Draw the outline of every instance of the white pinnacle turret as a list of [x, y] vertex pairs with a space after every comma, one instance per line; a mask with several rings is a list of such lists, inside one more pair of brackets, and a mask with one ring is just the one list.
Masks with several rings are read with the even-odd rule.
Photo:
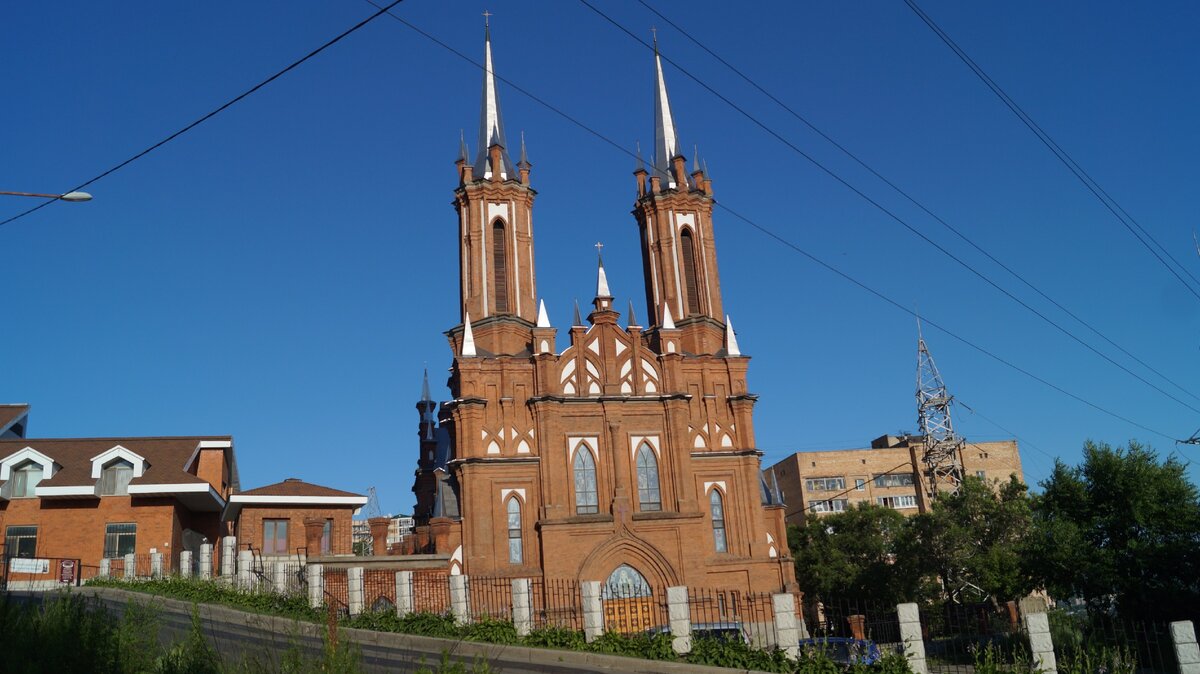
[[664, 303], [663, 308], [663, 319], [661, 329], [673, 330], [677, 328], [676, 327], [668, 304]]
[[548, 328], [552, 327], [548, 318], [548, 315], [545, 307], [544, 300], [539, 300], [539, 309], [537, 318], [536, 327], [541, 328]]
[[728, 315], [726, 315], [726, 332], [725, 336], [726, 342], [726, 351], [729, 356], [742, 356], [737, 342], [735, 333], [730, 319]]
[[469, 312], [464, 312], [464, 325], [463, 342], [461, 355], [467, 357], [475, 357], [477, 354], [470, 319]]
[[598, 298], [611, 298], [612, 296], [608, 284], [605, 269], [603, 263], [602, 257], [598, 256], [598, 272], [596, 296]]

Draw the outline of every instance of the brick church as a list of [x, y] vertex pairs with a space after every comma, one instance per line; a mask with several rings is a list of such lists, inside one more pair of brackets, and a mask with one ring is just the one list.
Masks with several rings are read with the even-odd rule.
[[492, 66], [490, 35], [485, 38], [485, 63], [478, 153], [471, 157], [464, 141], [457, 162], [459, 184], [454, 191], [459, 251], [462, 323], [446, 332], [454, 355], [449, 377], [450, 400], [437, 405], [426, 390], [420, 403], [420, 453], [415, 479], [417, 535], [407, 551], [449, 555], [450, 572], [482, 576], [566, 578], [658, 587], [682, 585], [760, 592], [796, 589], [780, 497], [763, 479], [752, 417], [756, 397], [747, 387], [748, 357], [742, 354], [723, 308], [714, 234], [712, 182], [698, 165], [688, 170], [676, 132], [660, 60], [655, 54], [655, 151], [648, 169], [639, 162], [634, 216], [643, 258], [647, 313], [643, 326], [630, 306], [622, 327], [600, 259], [595, 295], [586, 318], [578, 311], [563, 335], [551, 322], [535, 286], [532, 171], [522, 142], [518, 162], [511, 161]]

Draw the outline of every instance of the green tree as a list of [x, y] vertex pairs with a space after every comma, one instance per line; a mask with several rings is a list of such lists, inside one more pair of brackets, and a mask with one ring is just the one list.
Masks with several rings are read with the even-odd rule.
[[892, 603], [912, 600], [916, 590], [916, 584], [903, 564], [896, 564], [895, 547], [906, 520], [898, 511], [861, 502], [844, 512], [823, 516], [810, 516], [803, 527], [789, 527], [789, 545], [794, 558], [798, 583], [808, 596], [826, 600], [839, 599], [868, 600]]
[[1115, 608], [1125, 618], [1167, 620], [1189, 618], [1200, 601], [1200, 501], [1196, 487], [1187, 479], [1184, 464], [1172, 457], [1161, 463], [1156, 452], [1133, 441], [1125, 449], [1089, 442], [1085, 444], [1083, 465], [1071, 468], [1058, 461], [1050, 478], [1042, 483], [1043, 493], [1036, 498], [1034, 527], [1029, 558], [1048, 592], [1055, 597], [1083, 597], [1092, 607], [1105, 610]]
[[1025, 485], [1014, 477], [1006, 482], [989, 484], [978, 478], [966, 476], [957, 493], [939, 495], [930, 511], [911, 518], [897, 546], [897, 558], [911, 560], [912, 570], [926, 586], [940, 584], [951, 598], [968, 600], [986, 595], [994, 601], [1004, 601], [1023, 596], [1035, 588], [1037, 583], [1024, 559], [1032, 524], [1031, 501]]

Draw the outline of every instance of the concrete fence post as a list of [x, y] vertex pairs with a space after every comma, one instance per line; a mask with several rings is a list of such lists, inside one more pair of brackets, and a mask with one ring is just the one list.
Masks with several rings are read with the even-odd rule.
[[414, 612], [413, 573], [410, 571], [398, 571], [395, 573], [396, 595], [396, 612], [398, 617], [403, 617]]
[[287, 593], [289, 583], [288, 572], [289, 565], [287, 559], [282, 559], [273, 561], [272, 578], [273, 589], [277, 592], [283, 594]]
[[162, 577], [163, 573], [163, 561], [164, 555], [160, 552], [154, 552], [150, 554], [150, 563], [151, 567], [150, 572], [151, 577], [156, 579]]
[[790, 593], [778, 593], [772, 595], [772, 599], [777, 647], [784, 651], [791, 659], [799, 656], [799, 631], [796, 611], [795, 596]]
[[180, 577], [185, 578], [190, 578], [192, 575], [192, 551], [185, 550], [180, 552], [179, 565], [180, 565], [179, 572]]
[[451, 610], [457, 624], [466, 624], [471, 622], [469, 595], [469, 580], [467, 575], [451, 575], [449, 579]]
[[211, 543], [205, 543], [200, 546], [199, 559], [199, 578], [206, 580], [212, 578], [212, 569], [213, 547]]
[[910, 668], [916, 674], [928, 674], [925, 650], [921, 625], [919, 608], [916, 603], [907, 603], [897, 605], [898, 618], [901, 640], [904, 646], [904, 652]]
[[253, 577], [252, 575], [253, 557], [252, 551], [248, 550], [238, 551], [237, 558], [237, 565], [236, 574], [238, 587], [244, 590], [251, 589]]
[[670, 633], [672, 637], [672, 647], [677, 654], [685, 654], [691, 651], [691, 630], [690, 609], [687, 586], [681, 586], [667, 587], [668, 614]]
[[512, 596], [512, 607], [513, 613], [512, 618], [517, 634], [522, 637], [526, 636], [533, 630], [531, 580], [526, 578], [515, 578], [511, 580]]
[[124, 579], [132, 579], [136, 578], [136, 556], [131, 553], [124, 556]]
[[232, 585], [235, 579], [236, 567], [235, 569], [237, 538], [234, 536], [228, 536], [221, 539], [220, 575], [225, 582]]
[[1198, 645], [1193, 623], [1189, 621], [1178, 621], [1170, 623], [1170, 631], [1179, 670], [1179, 674], [1200, 674], [1200, 649]]
[[363, 581], [364, 575], [364, 571], [363, 567], [352, 567], [347, 569], [348, 593], [348, 607], [350, 615], [357, 615], [363, 612], [364, 596], [364, 586]]
[[1034, 667], [1039, 671], [1048, 674], [1052, 674], [1057, 671], [1056, 657], [1054, 653], [1048, 620], [1048, 615], [1044, 613], [1031, 613], [1026, 615], [1026, 629], [1028, 634]]
[[580, 585], [584, 629], [586, 641], [590, 643], [601, 636], [604, 630], [603, 611], [601, 600], [601, 581], [583, 581]]
[[324, 573], [323, 565], [319, 564], [307, 564], [306, 569], [308, 592], [308, 600], [311, 608], [317, 608], [323, 604], [324, 600]]
[[111, 559], [105, 558], [100, 560], [98, 576], [101, 578], [106, 579], [110, 577], [111, 573]]

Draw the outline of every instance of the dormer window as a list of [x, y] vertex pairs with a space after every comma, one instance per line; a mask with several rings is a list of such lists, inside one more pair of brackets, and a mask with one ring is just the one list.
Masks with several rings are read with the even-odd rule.
[[14, 468], [10, 480], [11, 487], [10, 498], [34, 498], [37, 484], [43, 479], [43, 467], [39, 464], [32, 461], [27, 461]]
[[116, 459], [102, 468], [99, 484], [100, 494], [104, 496], [119, 495], [127, 495], [129, 483], [134, 476], [134, 467], [132, 463], [124, 459]]

